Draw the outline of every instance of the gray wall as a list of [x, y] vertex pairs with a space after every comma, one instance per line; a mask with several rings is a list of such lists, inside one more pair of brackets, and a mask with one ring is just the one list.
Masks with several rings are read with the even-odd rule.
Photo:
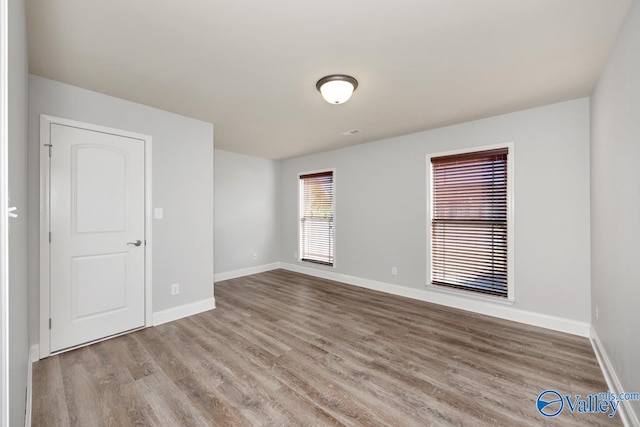
[[27, 191], [27, 165], [28, 147], [27, 142], [28, 80], [25, 5], [24, 0], [13, 0], [8, 2], [9, 12], [8, 16], [9, 46], [8, 94], [9, 178], [9, 188], [10, 206], [17, 206], [19, 217], [9, 220], [9, 385], [9, 414], [11, 427], [24, 425], [27, 376], [28, 350], [28, 302], [27, 279], [28, 270], [27, 245], [27, 214], [28, 210]]
[[[274, 161], [220, 150], [216, 150], [215, 159], [215, 268], [216, 274], [267, 264], [279, 261], [279, 233], [277, 209], [277, 174], [278, 162]], [[258, 255], [258, 260], [253, 259], [254, 252]]]
[[[636, 327], [640, 324], [640, 251], [638, 244], [640, 240], [640, 169], [637, 164], [640, 159], [640, 85], [638, 81], [640, 74], [640, 1], [634, 1], [630, 11], [591, 100], [592, 125], [591, 130], [591, 217], [592, 248], [591, 255], [593, 325], [609, 357], [625, 391], [640, 391], [640, 335]], [[640, 402], [632, 402], [636, 415], [640, 420]], [[596, 306], [600, 315], [595, 317]]]
[[[39, 261], [38, 256], [39, 216], [39, 114], [43, 113], [60, 117], [149, 135], [153, 137], [152, 164], [152, 194], [154, 207], [164, 207], [164, 220], [153, 220], [153, 308], [155, 312], [213, 297], [214, 268], [213, 263], [213, 166], [214, 162], [213, 128], [211, 124], [31, 75], [29, 82], [29, 138], [30, 154], [29, 158], [30, 238], [30, 311], [31, 343], [39, 342], [38, 327], [39, 317]], [[180, 282], [180, 295], [170, 296], [170, 284]]]
[[[336, 272], [417, 289], [424, 289], [429, 275], [426, 251], [427, 154], [513, 141], [515, 145], [515, 308], [581, 321], [589, 321], [590, 293], [589, 250], [589, 99], [571, 101], [353, 147], [282, 161], [280, 175], [281, 207], [281, 261], [295, 263], [294, 253], [297, 249], [298, 173], [328, 168], [336, 168], [336, 238], [335, 242]], [[398, 276], [391, 276], [391, 266], [398, 266]]]

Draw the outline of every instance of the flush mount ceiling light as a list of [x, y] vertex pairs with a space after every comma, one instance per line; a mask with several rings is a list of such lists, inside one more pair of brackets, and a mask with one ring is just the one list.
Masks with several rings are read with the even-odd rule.
[[329, 75], [322, 78], [316, 83], [316, 88], [327, 102], [333, 104], [341, 104], [349, 100], [352, 94], [358, 86], [358, 83], [356, 79], [350, 76], [341, 74], [332, 74], [334, 75]]

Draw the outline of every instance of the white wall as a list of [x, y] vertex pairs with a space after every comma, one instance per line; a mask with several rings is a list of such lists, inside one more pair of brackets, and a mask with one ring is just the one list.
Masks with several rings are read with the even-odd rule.
[[[640, 97], [640, 1], [634, 1], [592, 97], [591, 104], [592, 125], [591, 130], [591, 222], [592, 247], [591, 254], [593, 326], [625, 391], [640, 391], [640, 334], [637, 329], [640, 322], [640, 220]], [[636, 414], [636, 418], [640, 420], [640, 402], [634, 402], [632, 406]], [[600, 315], [595, 319], [596, 306]]]
[[[153, 220], [153, 313], [179, 306], [212, 298], [214, 273], [213, 258], [213, 163], [213, 128], [211, 124], [31, 75], [29, 81], [29, 134], [30, 154], [29, 159], [30, 239], [29, 243], [30, 265], [30, 323], [32, 343], [38, 343], [39, 282], [38, 260], [39, 212], [39, 117], [41, 113], [149, 135], [153, 137], [152, 162], [153, 206], [164, 208], [164, 220]], [[180, 295], [170, 296], [170, 284], [180, 283]]]
[[[278, 161], [269, 160], [220, 150], [215, 151], [215, 266], [216, 276], [222, 276], [226, 273], [246, 269], [279, 261], [279, 233], [277, 209], [277, 175]], [[252, 258], [255, 252], [258, 257], [257, 261]]]
[[[590, 292], [589, 247], [589, 99], [571, 101], [338, 150], [282, 161], [280, 176], [281, 206], [281, 260], [286, 263], [295, 263], [294, 253], [297, 249], [298, 173], [328, 168], [336, 168], [336, 233], [335, 248], [337, 273], [432, 292], [425, 287], [428, 276], [426, 222], [427, 184], [427, 154], [513, 141], [515, 145], [515, 301], [512, 308], [583, 322], [589, 322]], [[398, 276], [391, 276], [391, 266], [398, 266]]]
[[28, 336], [27, 247], [27, 214], [28, 210], [27, 191], [27, 117], [28, 101], [27, 90], [28, 82], [25, 4], [24, 0], [13, 0], [8, 2], [9, 59], [8, 82], [9, 154], [9, 194], [11, 206], [17, 206], [19, 217], [9, 220], [9, 353], [10, 372], [9, 381], [10, 392], [9, 413], [11, 426], [24, 425], [27, 378], [28, 344]]

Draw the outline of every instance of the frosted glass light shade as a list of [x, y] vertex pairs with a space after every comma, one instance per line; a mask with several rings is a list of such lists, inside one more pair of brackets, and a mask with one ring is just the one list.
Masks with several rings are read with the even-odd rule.
[[356, 79], [350, 76], [344, 75], [332, 75], [321, 78], [317, 83], [316, 87], [320, 92], [322, 96], [328, 103], [335, 104], [341, 104], [349, 100], [357, 87], [358, 83]]

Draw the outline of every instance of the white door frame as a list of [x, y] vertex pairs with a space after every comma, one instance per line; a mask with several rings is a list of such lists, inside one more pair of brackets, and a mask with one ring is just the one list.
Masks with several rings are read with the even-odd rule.
[[50, 175], [49, 146], [51, 125], [56, 124], [68, 126], [137, 139], [144, 141], [145, 175], [145, 226], [144, 230], [145, 250], [145, 323], [145, 327], [152, 326], [152, 190], [151, 186], [152, 180], [151, 162], [152, 158], [152, 140], [151, 136], [90, 124], [72, 120], [41, 114], [40, 119], [40, 221], [40, 334], [39, 355], [40, 359], [47, 357], [51, 354], [50, 331], [49, 327], [50, 311], [50, 245], [49, 241], [50, 223], [50, 192], [51, 188]]
[[0, 0], [0, 427], [9, 426], [9, 316], [8, 287], [9, 283], [8, 266], [8, 181], [8, 97], [7, 93], [8, 63], [8, 32], [7, 28], [8, 20], [8, 4], [6, 0]]

